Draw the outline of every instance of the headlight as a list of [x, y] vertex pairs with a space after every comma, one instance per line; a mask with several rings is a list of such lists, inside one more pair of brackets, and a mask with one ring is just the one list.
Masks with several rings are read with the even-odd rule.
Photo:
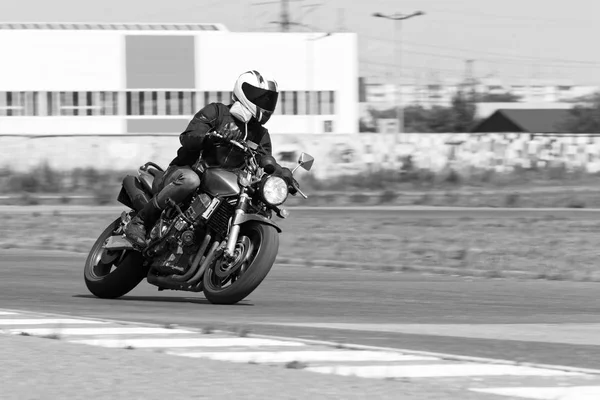
[[287, 198], [288, 194], [288, 188], [286, 182], [282, 178], [274, 176], [269, 176], [264, 182], [262, 189], [262, 196], [265, 201], [266, 202], [274, 206], [282, 204]]

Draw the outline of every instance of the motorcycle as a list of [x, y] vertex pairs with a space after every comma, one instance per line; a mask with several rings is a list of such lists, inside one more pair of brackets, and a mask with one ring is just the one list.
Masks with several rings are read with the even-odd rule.
[[131, 210], [125, 211], [102, 232], [90, 250], [84, 267], [84, 278], [88, 291], [100, 298], [119, 298], [132, 290], [145, 278], [160, 291], [169, 290], [203, 292], [208, 301], [214, 304], [235, 304], [250, 295], [262, 282], [271, 270], [279, 250], [279, 234], [283, 231], [273, 219], [274, 214], [282, 219], [289, 217], [289, 211], [281, 207], [290, 196], [299, 194], [306, 199], [293, 175], [299, 167], [309, 171], [315, 159], [307, 153], [301, 154], [293, 171], [281, 167], [272, 156], [257, 157], [259, 147], [256, 143], [228, 140], [218, 133], [210, 132], [210, 138], [235, 147], [243, 153], [244, 163], [241, 169], [234, 171], [206, 165], [201, 156], [193, 167], [201, 178], [201, 186], [179, 205], [170, 200], [157, 221], [149, 230], [146, 247], [141, 248], [125, 238], [124, 231], [133, 216], [156, 194], [156, 183], [166, 171], [151, 161], [140, 167], [137, 175], [127, 175], [124, 179], [117, 200]]

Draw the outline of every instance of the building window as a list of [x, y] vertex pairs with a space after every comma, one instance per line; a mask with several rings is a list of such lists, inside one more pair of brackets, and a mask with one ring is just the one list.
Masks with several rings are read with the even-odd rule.
[[190, 104], [191, 102], [191, 108], [190, 113], [191, 115], [195, 115], [199, 109], [197, 103], [198, 105], [198, 98], [199, 96], [197, 92], [191, 92], [191, 99]]
[[157, 91], [153, 91], [152, 93], [151, 91], [151, 109], [150, 111], [151, 115], [158, 115], [158, 93]]
[[317, 113], [318, 115], [322, 115], [323, 108], [322, 106], [323, 92], [319, 91], [317, 93]]
[[21, 99], [20, 92], [0, 92], [0, 116], [18, 116], [23, 115], [23, 105]]
[[60, 93], [56, 92], [48, 92], [46, 102], [47, 100], [47, 115], [51, 116], [55, 116], [60, 115], [60, 111], [59, 107], [60, 101]]
[[206, 97], [205, 98], [205, 105], [216, 102], [219, 102], [218, 98], [221, 95], [217, 94], [221, 92], [207, 92], [208, 96]]
[[0, 116], [39, 116], [39, 96], [38, 92], [0, 92]]
[[279, 103], [278, 105], [279, 113], [283, 115], [287, 114], [286, 113], [286, 92], [280, 92], [278, 102]]
[[99, 92], [100, 96], [99, 100], [100, 110], [100, 115], [109, 116], [119, 115], [118, 106], [118, 92]]
[[60, 115], [65, 116], [71, 116], [78, 115], [78, 96], [77, 92], [60, 92], [59, 101], [58, 107]]
[[293, 115], [297, 115], [299, 114], [298, 109], [298, 92], [294, 91], [295, 92], [291, 92], [292, 108], [292, 113]]
[[319, 93], [320, 97], [319, 102], [319, 114], [324, 115], [331, 115], [335, 114], [335, 91], [324, 91]]
[[181, 92], [181, 91], [177, 93], [178, 99], [177, 103], [178, 109], [178, 115], [184, 115], [184, 92]]
[[139, 108], [138, 106], [139, 100], [138, 92], [127, 92], [126, 95], [126, 111], [127, 115], [137, 115]]
[[321, 92], [316, 91], [307, 92], [309, 93], [309, 100], [308, 100], [310, 108], [309, 109], [309, 114], [312, 115], [318, 115], [319, 113], [319, 93]]
[[[116, 116], [120, 115], [133, 116], [191, 116], [210, 103], [218, 102], [226, 104], [230, 104], [232, 92], [220, 91], [197, 92], [193, 91], [165, 91], [151, 90], [149, 91], [98, 92], [84, 91], [36, 92], [0, 92], [0, 116]], [[279, 96], [279, 100], [275, 113], [285, 115], [335, 115], [335, 91], [282, 91]]]
[[90, 116], [92, 115], [93, 111], [94, 111], [92, 107], [93, 101], [93, 93], [91, 92], [86, 92], [85, 95], [85, 104], [86, 108], [85, 111], [85, 115]]
[[304, 115], [308, 114], [307, 101], [306, 91], [299, 91], [299, 92], [295, 92], [296, 94], [297, 101], [296, 102], [296, 114], [299, 115]]

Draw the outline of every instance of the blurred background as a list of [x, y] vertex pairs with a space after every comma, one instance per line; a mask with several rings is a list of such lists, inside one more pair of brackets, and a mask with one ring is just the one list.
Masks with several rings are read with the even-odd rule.
[[[600, 2], [591, 0], [403, 0], [51, 0], [0, 1], [0, 218], [0, 304], [5, 308], [198, 327], [210, 333], [218, 326], [266, 333], [502, 359], [600, 369], [600, 311], [598, 258], [600, 198], [600, 51], [594, 50], [600, 34]], [[311, 172], [299, 169], [296, 176], [309, 199], [289, 197], [290, 218], [274, 220], [283, 228], [275, 269], [244, 306], [211, 308], [200, 295], [157, 291], [152, 285], [141, 285], [123, 300], [103, 301], [88, 296], [81, 273], [85, 258], [103, 229], [126, 208], [116, 201], [123, 178], [150, 160], [166, 168], [180, 146], [179, 137], [197, 111], [211, 102], [230, 103], [234, 82], [241, 73], [253, 69], [275, 78], [281, 91], [278, 107], [267, 125], [278, 162], [292, 168], [303, 151], [316, 158]], [[28, 392], [35, 388], [48, 396], [31, 366], [53, 365], [50, 386], [66, 382], [85, 387], [95, 382], [114, 399], [114, 389], [126, 383], [116, 368], [105, 368], [112, 380], [100, 381], [98, 363], [73, 355], [73, 367], [94, 365], [93, 376], [83, 384], [54, 366], [64, 354], [39, 362], [39, 351], [30, 348], [35, 360], [21, 368], [27, 379], [3, 379]], [[567, 385], [549, 375], [540, 380], [518, 371], [493, 385]], [[193, 380], [216, 390], [233, 387], [230, 369], [216, 380], [198, 380], [195, 365]], [[465, 394], [433, 396], [440, 382], [428, 380], [419, 389], [427, 398], [466, 399]], [[171, 376], [162, 366], [143, 388], [144, 398], [157, 391], [156, 377]], [[488, 385], [469, 376], [481, 372], [476, 365], [465, 371], [461, 385]], [[454, 366], [434, 368], [431, 376], [456, 377]], [[337, 383], [360, 398], [357, 379]], [[24, 360], [21, 346], [15, 346], [4, 359]], [[316, 381], [299, 382], [290, 376], [309, 393]], [[264, 386], [273, 389], [274, 376], [267, 372]], [[408, 389], [396, 385], [391, 399]], [[260, 321], [283, 325], [261, 328]]]
[[[600, 168], [600, 101], [598, 96], [600, 55], [590, 50], [590, 40], [600, 34], [593, 17], [600, 9], [594, 1], [574, 0], [567, 9], [560, 2], [520, 1], [487, 2], [485, 6], [475, 0], [384, 1], [300, 0], [191, 1], [105, 1], [85, 5], [75, 0], [59, 0], [51, 2], [27, 1], [0, 5], [0, 189], [3, 203], [85, 202], [112, 203], [122, 176], [149, 160], [165, 165], [172, 159], [179, 145], [178, 138], [195, 112], [210, 102], [230, 102], [233, 83], [240, 73], [253, 68], [277, 78], [282, 92], [275, 116], [269, 122], [275, 154], [282, 163], [294, 164], [301, 150], [313, 154], [317, 161], [313, 171], [299, 177], [313, 193], [309, 204], [353, 203], [433, 204], [532, 205], [526, 194], [491, 196], [440, 196], [431, 190], [451, 190], [485, 186], [497, 188], [530, 186], [532, 180], [543, 186], [588, 185]], [[552, 200], [590, 206], [595, 199]]]

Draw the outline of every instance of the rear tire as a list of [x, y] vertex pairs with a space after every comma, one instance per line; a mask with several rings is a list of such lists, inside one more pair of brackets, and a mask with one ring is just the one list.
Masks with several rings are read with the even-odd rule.
[[252, 293], [262, 282], [270, 271], [274, 263], [278, 253], [279, 245], [279, 236], [277, 230], [271, 226], [254, 222], [250, 222], [243, 225], [240, 235], [251, 235], [256, 239], [252, 242], [258, 247], [252, 260], [248, 266], [246, 271], [233, 283], [225, 288], [220, 288], [213, 283], [213, 279], [215, 279], [213, 267], [207, 268], [203, 277], [203, 291], [208, 301], [214, 304], [235, 304], [242, 300]]
[[118, 298], [126, 294], [135, 288], [147, 275], [148, 268], [143, 266], [143, 255], [139, 252], [129, 250], [122, 254], [123, 251], [113, 252], [112, 255], [116, 259], [111, 262], [103, 263], [100, 260], [103, 254], [106, 256], [111, 254], [105, 252], [102, 247], [105, 242], [119, 226], [121, 218], [116, 218], [102, 233], [94, 244], [87, 258], [84, 269], [84, 277], [87, 288], [94, 295], [99, 298], [112, 299]]

